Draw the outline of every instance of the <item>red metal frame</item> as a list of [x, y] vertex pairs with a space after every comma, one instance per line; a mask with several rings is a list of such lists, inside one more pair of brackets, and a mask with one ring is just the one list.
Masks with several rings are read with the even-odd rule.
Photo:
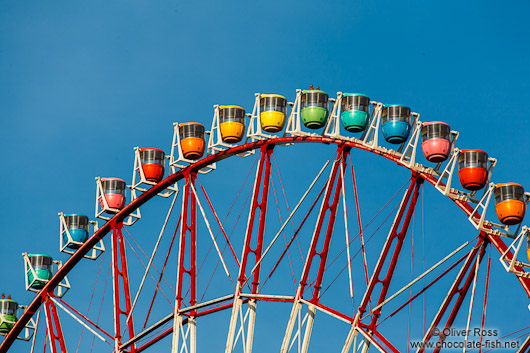
[[[392, 277], [403, 245], [419, 194], [420, 185], [422, 184], [424, 179], [417, 173], [413, 173], [412, 179], [408, 189], [403, 199], [378, 261], [358, 311], [357, 318], [359, 320], [363, 317], [367, 310], [367, 306], [371, 302], [375, 287], [378, 283], [382, 284], [377, 305], [381, 304], [385, 301]], [[377, 327], [377, 323], [381, 313], [381, 307], [374, 312], [370, 324], [365, 327], [371, 331], [375, 331]], [[382, 269], [390, 253], [391, 259], [383, 279], [381, 279]]]
[[61, 303], [67, 307], [86, 321], [90, 324], [95, 328], [99, 330], [100, 332], [104, 334], [112, 340], [114, 340], [114, 337], [102, 328], [87, 317], [70, 305], [66, 302], [60, 298], [58, 298], [58, 299]]
[[[125, 207], [108, 222], [101, 227], [66, 262], [54, 275], [47, 284], [28, 306], [10, 332], [0, 345], [0, 353], [6, 353], [16, 338], [21, 332], [32, 317], [46, 300], [47, 294], [52, 292], [65, 277], [101, 239], [133, 212], [160, 192], [184, 178], [187, 174], [195, 172], [211, 164], [244, 152], [268, 146], [272, 147], [276, 144], [282, 145], [302, 142], [333, 143], [363, 150], [379, 155], [404, 167], [410, 168], [401, 161], [397, 155], [382, 152], [354, 141], [346, 141], [326, 137], [312, 136], [297, 137], [292, 135], [273, 139], [256, 141], [240, 145], [204, 158], [166, 178], [145, 192]], [[487, 238], [502, 255], [508, 249], [502, 238], [488, 233]], [[455, 198], [451, 200], [469, 216], [475, 208], [464, 200]], [[517, 277], [526, 293], [530, 298], [530, 278]], [[434, 185], [438, 182], [436, 175], [424, 173], [419, 173], [420, 177]], [[524, 270], [520, 266], [516, 266], [516, 270], [520, 271]], [[508, 253], [509, 259], [513, 253]]]
[[374, 336], [376, 336], [383, 344], [387, 346], [390, 350], [391, 351], [395, 353], [400, 353], [398, 349], [393, 346], [382, 334], [377, 331], [373, 331]]
[[[490, 249], [488, 257], [488, 261], [486, 278], [485, 289], [483, 305], [482, 312], [481, 328], [481, 332], [483, 332], [484, 331], [485, 321], [486, 312], [488, 295], [489, 287], [490, 274], [491, 264], [491, 246]], [[480, 335], [480, 342], [479, 353], [482, 353], [482, 349], [483, 335]]]
[[46, 318], [47, 332], [49, 336], [50, 340], [50, 346], [52, 353], [58, 352], [57, 347], [57, 341], [59, 344], [61, 353], [66, 353], [67, 351], [64, 339], [63, 333], [56, 306], [53, 302], [49, 296], [45, 300], [44, 307]]
[[[236, 296], [240, 294], [247, 279], [246, 274], [246, 268], [249, 255], [254, 253], [254, 263], [257, 264], [262, 255], [265, 224], [267, 210], [271, 167], [271, 155], [275, 144], [264, 144], [260, 150], [260, 160], [258, 170], [256, 176], [246, 235], [243, 253], [240, 267], [238, 280], [239, 284], [236, 289]], [[252, 284], [252, 294], [258, 294], [261, 263], [259, 263], [254, 272]], [[255, 218], [259, 209], [259, 218], [258, 231], [255, 248], [253, 250], [251, 244]], [[258, 200], [260, 195], [260, 187], [261, 189], [261, 201]]]
[[[197, 254], [196, 250], [197, 242], [197, 232], [196, 228], [197, 216], [197, 202], [196, 197], [191, 188], [195, 181], [196, 177], [196, 173], [190, 173], [186, 175], [187, 181], [185, 187], [183, 199], [183, 208], [181, 218], [181, 233], [179, 247], [179, 259], [177, 273], [177, 294], [176, 299], [177, 303], [176, 310], [181, 309], [183, 304], [185, 291], [183, 291], [184, 274], [189, 276], [189, 287], [190, 297], [189, 302], [190, 306], [194, 306], [197, 302]], [[186, 257], [186, 250], [189, 250], [189, 267], [187, 270], [185, 265]], [[196, 316], [197, 310], [192, 310], [186, 315], [191, 316]], [[188, 237], [189, 237], [189, 249], [186, 248]]]
[[[131, 299], [128, 272], [127, 261], [122, 231], [123, 225], [121, 222], [113, 225], [112, 244], [112, 260], [113, 282], [115, 334], [114, 339], [116, 351], [118, 351], [122, 341], [122, 315], [126, 319], [130, 316], [129, 320], [125, 324], [127, 327], [129, 338], [135, 337], [133, 319], [131, 312]], [[125, 310], [121, 310], [121, 298], [125, 303]], [[131, 345], [130, 352], [132, 353], [136, 352], [135, 345]], [[120, 287], [123, 288], [123, 298], [120, 297]], [[120, 279], [121, 277], [122, 286], [120, 284]]]
[[[339, 146], [337, 152], [337, 156], [327, 183], [324, 199], [319, 213], [317, 222], [311, 243], [311, 247], [309, 251], [300, 282], [300, 298], [302, 298], [308, 282], [308, 277], [315, 257], [318, 256], [319, 260], [317, 276], [312, 286], [314, 288], [313, 295], [310, 301], [313, 304], [318, 304], [320, 291], [322, 283], [330, 246], [338, 207], [342, 189], [342, 180], [346, 167], [346, 159], [350, 151], [350, 147]], [[323, 245], [320, 252], [316, 251], [326, 214], [330, 212]], [[334, 188], [334, 193], [331, 205], [330, 200]], [[339, 166], [343, 170], [339, 174]]]
[[[424, 343], [428, 343], [435, 334], [435, 329], [438, 329], [438, 326], [450, 305], [454, 297], [457, 295], [456, 300], [447, 319], [446, 323], [443, 330], [439, 330], [439, 339], [433, 352], [439, 352], [442, 346], [442, 342], [445, 340], [446, 336], [443, 332], [447, 329], [451, 328], [468, 290], [472, 283], [475, 275], [476, 268], [475, 263], [475, 259], [480, 263], [484, 257], [486, 246], [488, 242], [483, 232], [481, 232], [477, 245], [472, 249], [448, 294], [442, 304], [439, 310], [431, 324], [432, 329], [427, 333], [423, 340]], [[421, 348], [418, 352], [419, 353], [425, 352], [425, 348]]]
[[422, 294], [447, 274], [468, 256], [466, 253], [464, 256], [457, 260], [442, 273], [439, 275], [414, 295], [412, 296], [405, 302], [399, 307], [390, 314], [389, 313], [388, 317], [391, 317], [408, 305], [420, 295]]

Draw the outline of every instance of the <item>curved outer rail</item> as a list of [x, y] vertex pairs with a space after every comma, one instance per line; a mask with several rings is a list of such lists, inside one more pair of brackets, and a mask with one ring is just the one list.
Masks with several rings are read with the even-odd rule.
[[[246, 151], [254, 150], [268, 144], [281, 145], [304, 142], [318, 142], [328, 144], [344, 145], [374, 153], [394, 162], [408, 169], [412, 169], [401, 161], [399, 155], [364, 145], [358, 142], [319, 136], [288, 136], [256, 141], [231, 148], [206, 157], [179, 171], [167, 177], [152, 187], [126, 206], [87, 240], [66, 262], [54, 275], [28, 306], [4, 340], [0, 346], [0, 353], [6, 353], [18, 335], [40, 307], [46, 296], [53, 296], [53, 291], [62, 280], [89, 251], [111, 230], [112, 226], [122, 222], [129, 215], [163, 190], [177, 182], [190, 172], [197, 171], [211, 164]], [[486, 230], [488, 239], [502, 255], [508, 249], [500, 237], [493, 235]], [[463, 200], [453, 198], [449, 196], [469, 218], [474, 209], [470, 204]], [[434, 186], [438, 180], [435, 175], [419, 171], [420, 176]], [[526, 293], [530, 297], [530, 278], [517, 277]], [[521, 267], [516, 266], [517, 270], [524, 271]], [[488, 225], [484, 225], [486, 229], [491, 229]]]

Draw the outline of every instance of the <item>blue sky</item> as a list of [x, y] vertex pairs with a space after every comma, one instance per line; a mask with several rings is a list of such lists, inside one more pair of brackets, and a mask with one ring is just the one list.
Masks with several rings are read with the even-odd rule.
[[[283, 94], [293, 102], [296, 89], [317, 85], [334, 97], [337, 91], [365, 93], [378, 102], [406, 104], [421, 115], [421, 121], [443, 120], [460, 132], [458, 147], [483, 149], [499, 160], [492, 179], [497, 182], [515, 181], [530, 189], [530, 171], [526, 146], [530, 87], [528, 3], [520, 0], [501, 5], [492, 1], [446, 2], [406, 1], [317, 1], [219, 2], [135, 1], [0, 1], [0, 118], [3, 132], [0, 147], [5, 157], [0, 177], [2, 202], [0, 215], [1, 255], [5, 264], [0, 274], [0, 291], [10, 293], [22, 303], [29, 303], [34, 294], [24, 292], [22, 251], [46, 253], [64, 261], [68, 256], [58, 253], [58, 211], [81, 212], [93, 217], [95, 176], [120, 176], [130, 182], [134, 146], [154, 146], [169, 152], [173, 122], [196, 121], [210, 125], [213, 104], [238, 104], [251, 111], [255, 92]], [[406, 180], [407, 174], [391, 163], [374, 162], [375, 156], [353, 151], [352, 156], [358, 174], [363, 216], [367, 221]], [[444, 255], [437, 251], [436, 236], [456, 241], [475, 237], [475, 230], [451, 204], [426, 185], [426, 214], [435, 235], [431, 247], [433, 263]], [[514, 300], [507, 303], [502, 291], [491, 291], [492, 321], [503, 323], [517, 316], [516, 328], [528, 326], [528, 300], [513, 277], [504, 273], [492, 250], [496, 288], [508, 288]], [[333, 151], [317, 146], [293, 149], [294, 156], [277, 154], [286, 185], [291, 181], [290, 204], [300, 196], [299, 179], [307, 183]], [[253, 162], [239, 159], [227, 162], [227, 167], [242, 171], [237, 178], [221, 169], [203, 178], [206, 187], [226, 213], [221, 187], [244, 179]], [[137, 233], [149, 253], [152, 245], [140, 230], [157, 234], [161, 222], [144, 217]], [[98, 265], [83, 263], [73, 276], [80, 287], [95, 280], [89, 275]], [[284, 317], [263, 323], [284, 329]], [[148, 215], [160, 218], [157, 200]], [[75, 297], [82, 307], [87, 303], [79, 289]], [[288, 162], [293, 159], [302, 161], [297, 169]], [[16, 343], [20, 350], [30, 347], [24, 343]], [[228, 326], [222, 325], [220, 337]], [[167, 312], [160, 308], [159, 317]]]

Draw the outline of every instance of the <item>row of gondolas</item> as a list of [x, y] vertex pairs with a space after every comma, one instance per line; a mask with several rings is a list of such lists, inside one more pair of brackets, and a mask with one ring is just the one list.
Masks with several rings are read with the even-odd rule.
[[[458, 173], [461, 185], [466, 190], [475, 191], [484, 188], [488, 178], [488, 156], [486, 152], [478, 149], [465, 149], [460, 151], [458, 159]], [[526, 209], [524, 190], [520, 184], [512, 183], [497, 184], [494, 194], [497, 215], [502, 224], [511, 225], [521, 223]], [[447, 160], [451, 150], [451, 130], [449, 124], [438, 122], [423, 122], [421, 134], [422, 148], [425, 157], [429, 162], [439, 163]], [[397, 104], [389, 104], [384, 107], [381, 118], [381, 131], [385, 140], [392, 144], [401, 144], [409, 138], [412, 126], [411, 111], [409, 107]], [[341, 124], [347, 132], [360, 133], [365, 131], [369, 122], [370, 112], [370, 98], [363, 94], [345, 94], [341, 98]], [[321, 129], [326, 125], [329, 114], [328, 94], [318, 88], [301, 91], [300, 114], [303, 125], [309, 129]], [[283, 130], [286, 122], [287, 99], [283, 96], [275, 94], [264, 94], [260, 96], [259, 118], [261, 129], [268, 133], [277, 133]], [[222, 141], [230, 144], [239, 143], [244, 139], [246, 127], [245, 122], [246, 113], [244, 108], [233, 104], [219, 107], [219, 127]], [[204, 155], [206, 145], [204, 125], [194, 122], [179, 124], [179, 139], [183, 157], [189, 160], [198, 160]], [[63, 241], [69, 249], [75, 250], [89, 238], [89, 218], [82, 214], [65, 214], [65, 220], [68, 231], [63, 233]], [[34, 290], [42, 289], [52, 275], [53, 258], [44, 254], [29, 254], [30, 269], [26, 275], [30, 287]], [[144, 148], [140, 150], [141, 167], [147, 181], [154, 183], [159, 182], [164, 176], [165, 152], [155, 148]], [[106, 213], [114, 213], [126, 205], [126, 182], [118, 178], [101, 178], [103, 195], [108, 206]], [[0, 333], [6, 334], [12, 327], [17, 318], [17, 302], [2, 295], [0, 302], [0, 312], [2, 316], [0, 323]]]

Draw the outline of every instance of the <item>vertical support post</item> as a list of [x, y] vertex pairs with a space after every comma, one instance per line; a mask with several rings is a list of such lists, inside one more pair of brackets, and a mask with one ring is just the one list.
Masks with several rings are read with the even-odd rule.
[[[181, 351], [179, 347], [179, 339], [182, 334], [182, 345], [188, 347], [187, 351], [191, 353], [196, 353], [196, 317], [197, 311], [193, 310], [187, 313], [187, 318], [185, 319], [180, 311], [185, 300], [184, 295], [189, 289], [189, 305], [193, 306], [197, 304], [197, 233], [196, 225], [197, 217], [197, 203], [196, 196], [192, 189], [196, 179], [196, 172], [188, 173], [186, 175], [186, 183], [182, 203], [181, 224], [181, 228], [179, 244], [179, 257], [177, 271], [177, 289], [174, 320], [172, 353], [176, 353]], [[189, 288], [184, 288], [184, 276], [189, 275]], [[186, 334], [183, 327], [185, 321], [187, 324]], [[185, 267], [187, 259], [189, 262], [189, 267]]]
[[[230, 353], [234, 350], [234, 341], [237, 324], [242, 304], [241, 294], [243, 287], [247, 281], [246, 270], [247, 264], [249, 260], [249, 255], [253, 254], [255, 266], [251, 289], [252, 294], [258, 294], [261, 265], [262, 264], [258, 262], [262, 255], [263, 245], [268, 199], [270, 181], [271, 163], [271, 155], [273, 151], [274, 145], [266, 143], [262, 146], [260, 151], [261, 155], [254, 182], [252, 199], [248, 219], [243, 251], [235, 293], [234, 301], [225, 352]], [[244, 349], [246, 353], [250, 353], [252, 349], [253, 334], [257, 303], [255, 299], [251, 299], [248, 303], [250, 314], [247, 319], [248, 323], [246, 346]], [[254, 249], [252, 249], [254, 224], [259, 211], [258, 230]], [[259, 200], [260, 192], [261, 188], [261, 201]], [[245, 322], [240, 322], [242, 328]]]
[[[294, 328], [302, 306], [302, 301], [305, 290], [308, 284], [308, 277], [313, 264], [313, 260], [317, 257], [319, 258], [317, 275], [313, 285], [314, 290], [312, 298], [308, 301], [312, 304], [308, 308], [308, 313], [303, 340], [301, 347], [301, 352], [307, 353], [312, 330], [322, 284], [337, 212], [338, 207], [341, 197], [342, 188], [346, 165], [346, 159], [351, 148], [342, 145], [338, 147], [337, 156], [332, 168], [326, 187], [325, 195], [323, 199], [313, 234], [309, 251], [308, 252], [288, 323], [282, 344], [281, 353], [287, 353], [291, 344], [291, 339]], [[324, 224], [324, 219], [329, 210], [329, 217], [321, 250], [317, 252], [317, 247]]]
[[[487, 242], [485, 232], [481, 232], [480, 237], [477, 244], [469, 254], [457, 277], [453, 283], [439, 310], [431, 324], [423, 339], [424, 344], [428, 342], [435, 335], [435, 331], [440, 323], [455, 295], [458, 295], [450, 314], [447, 319], [444, 329], [439, 330], [439, 339], [433, 352], [439, 352], [446, 335], [443, 333], [445, 329], [450, 329], [454, 321], [468, 290], [472, 283], [475, 276], [478, 266], [473, 266], [473, 262], [476, 260], [479, 264], [483, 260]], [[418, 349], [418, 353], [425, 352], [422, 344], [422, 348]]]
[[62, 353], [67, 353], [66, 345], [65, 345], [63, 333], [57, 310], [56, 306], [51, 299], [47, 296], [44, 301], [44, 307], [46, 319], [47, 331], [47, 335], [49, 338], [51, 351], [54, 353], [60, 352], [57, 349], [57, 342], [59, 343], [60, 351]]
[[[387, 238], [386, 242], [379, 257], [377, 264], [357, 313], [356, 320], [357, 323], [367, 310], [367, 306], [372, 299], [375, 287], [378, 283], [382, 284], [377, 305], [381, 304], [385, 300], [397, 263], [415, 207], [419, 194], [420, 187], [424, 180], [415, 172], [413, 172], [412, 180], [404, 196]], [[378, 319], [381, 313], [381, 308], [375, 311], [368, 329], [372, 331], [376, 329]], [[389, 265], [383, 278], [381, 279], [384, 264], [389, 256], [391, 256]]]
[[[356, 326], [362, 326], [370, 333], [376, 330], [378, 320], [381, 314], [381, 308], [375, 310], [369, 325], [361, 324], [360, 320], [367, 311], [367, 307], [376, 293], [374, 293], [375, 286], [380, 283], [382, 284], [377, 305], [384, 303], [397, 263], [415, 208], [419, 193], [420, 187], [424, 180], [417, 172], [413, 172], [410, 184], [403, 198], [382, 250], [366, 291], [360, 305], [344, 346], [342, 352], [348, 352], [356, 334]], [[383, 272], [383, 267], [390, 256], [390, 262], [387, 269]], [[363, 352], [369, 350], [369, 342], [365, 341]], [[384, 273], [384, 277], [380, 276]]]
[[[112, 224], [112, 238], [111, 242], [112, 248], [112, 265], [113, 287], [114, 311], [115, 333], [114, 342], [115, 340], [115, 353], [120, 352], [120, 346], [122, 342], [122, 329], [121, 320], [122, 315], [126, 318], [131, 317], [124, 323], [127, 325], [128, 337], [131, 338], [135, 336], [134, 325], [131, 310], [131, 299], [128, 272], [127, 260], [125, 250], [124, 238], [122, 233], [123, 223]], [[132, 344], [130, 353], [136, 352], [135, 344]], [[122, 310], [122, 306], [121, 299], [123, 299], [125, 306], [125, 310]], [[120, 298], [121, 288], [123, 289], [123, 298]]]
[[[315, 283], [313, 285], [314, 289], [313, 296], [310, 302], [316, 304], [318, 303], [321, 288], [330, 245], [342, 189], [342, 179], [345, 172], [347, 155], [350, 151], [342, 146], [338, 148], [337, 159], [333, 167], [324, 198], [313, 235], [312, 241], [300, 283], [300, 297], [302, 297], [306, 286], [307, 286], [309, 273], [314, 259], [318, 256], [319, 260], [317, 276]], [[318, 243], [323, 226], [325, 216], [328, 211], [330, 212], [322, 250], [318, 253], [316, 248]], [[335, 187], [332, 203], [329, 203], [333, 189]], [[339, 166], [342, 170], [341, 174], [338, 172]]]

